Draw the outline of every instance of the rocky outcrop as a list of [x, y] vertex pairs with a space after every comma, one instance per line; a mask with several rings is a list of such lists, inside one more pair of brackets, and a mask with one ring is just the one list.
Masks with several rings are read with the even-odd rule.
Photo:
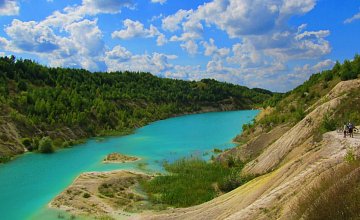
[[0, 158], [8, 158], [24, 152], [25, 150], [23, 146], [20, 142], [20, 137], [19, 132], [15, 125], [12, 123], [7, 121], [6, 117], [2, 117], [1, 119], [0, 117]]

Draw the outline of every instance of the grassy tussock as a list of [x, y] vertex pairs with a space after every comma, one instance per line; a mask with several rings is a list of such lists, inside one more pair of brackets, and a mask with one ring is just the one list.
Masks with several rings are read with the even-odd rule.
[[223, 192], [229, 191], [249, 180], [249, 178], [240, 178], [240, 172], [243, 166], [243, 163], [231, 163], [232, 167], [214, 162], [210, 163], [203, 160], [191, 158], [192, 159], [181, 159], [170, 164], [167, 163], [163, 165], [169, 174], [156, 177], [150, 181], [146, 181], [141, 184], [144, 190], [148, 193], [150, 201], [156, 204], [170, 205], [176, 207], [186, 207], [203, 203], [212, 199]]
[[301, 195], [296, 205], [293, 207], [294, 219], [318, 220], [323, 219], [339, 220], [350, 219], [360, 219], [360, 162], [352, 160], [350, 164], [332, 170], [325, 174], [316, 186]]

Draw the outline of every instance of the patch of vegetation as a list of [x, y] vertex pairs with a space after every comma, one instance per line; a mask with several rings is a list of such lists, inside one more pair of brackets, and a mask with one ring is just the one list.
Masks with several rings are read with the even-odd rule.
[[83, 196], [83, 198], [90, 198], [92, 196], [88, 193], [84, 193]]
[[215, 154], [218, 154], [223, 152], [223, 150], [216, 148], [214, 148], [213, 151]]
[[336, 129], [338, 125], [338, 124], [334, 117], [333, 117], [328, 114], [326, 114], [323, 119], [321, 126], [321, 131], [322, 129], [323, 133], [330, 131], [332, 131], [336, 130]]
[[231, 167], [214, 162], [210, 163], [197, 158], [191, 158], [187, 159], [181, 159], [170, 164], [165, 162], [164, 167], [169, 174], [158, 176], [149, 181], [143, 181], [141, 184], [145, 192], [148, 193], [150, 201], [156, 204], [164, 204], [176, 207], [186, 207], [203, 203], [216, 197], [220, 193], [229, 191], [239, 186], [250, 179], [241, 179], [240, 172], [243, 167], [243, 163], [239, 164], [235, 164]]
[[297, 204], [293, 207], [294, 219], [303, 219], [307, 220], [328, 219], [336, 220], [351, 219], [358, 219], [360, 215], [360, 184], [359, 186], [360, 178], [360, 165], [359, 161], [353, 162], [340, 168], [336, 168], [328, 172], [315, 187], [303, 193], [299, 198]]
[[52, 140], [48, 137], [43, 137], [39, 142], [39, 152], [44, 153], [53, 153], [54, 151]]
[[10, 161], [11, 159], [11, 157], [7, 156], [0, 155], [0, 163], [5, 163]]
[[348, 149], [346, 154], [344, 158], [344, 160], [350, 164], [358, 162], [357, 161], [357, 157], [354, 151], [354, 149]]

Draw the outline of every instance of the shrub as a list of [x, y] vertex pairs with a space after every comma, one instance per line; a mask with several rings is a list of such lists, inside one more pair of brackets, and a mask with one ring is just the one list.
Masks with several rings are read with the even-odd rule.
[[342, 71], [340, 76], [342, 81], [348, 81], [346, 80], [356, 79], [357, 77], [357, 73], [356, 73], [352, 71]]
[[240, 176], [240, 174], [238, 171], [234, 170], [232, 170], [229, 175], [226, 176], [219, 184], [219, 188], [221, 191], [228, 192], [234, 189], [243, 184], [243, 180]]
[[88, 193], [84, 193], [83, 196], [83, 198], [90, 198], [92, 196]]
[[53, 153], [54, 151], [53, 145], [52, 143], [52, 139], [51, 141], [50, 137], [44, 137], [40, 140], [39, 145], [39, 151], [42, 153]]
[[322, 74], [324, 74], [324, 79], [327, 83], [327, 81], [331, 81], [333, 79], [333, 75], [332, 71], [326, 71]]
[[333, 118], [328, 114], [326, 114], [323, 119], [322, 126], [321, 126], [324, 131], [325, 132], [337, 130], [336, 129], [337, 124], [335, 119]]
[[11, 157], [8, 156], [4, 156], [0, 155], [0, 163], [5, 163], [11, 160]]
[[29, 138], [23, 138], [21, 141], [22, 144], [29, 150], [31, 150], [28, 148], [32, 148], [31, 144], [32, 146], [32, 140]]

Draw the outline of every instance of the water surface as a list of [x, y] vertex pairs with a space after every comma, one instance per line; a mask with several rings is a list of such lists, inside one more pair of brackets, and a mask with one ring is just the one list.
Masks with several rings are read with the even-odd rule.
[[[121, 137], [110, 137], [103, 140], [90, 139], [87, 143], [68, 149], [62, 150], [50, 155], [28, 153], [6, 164], [0, 166], [0, 220], [45, 219], [55, 218], [46, 207], [50, 201], [70, 184], [79, 173], [90, 171], [106, 171], [118, 169], [138, 170], [148, 172], [162, 172], [162, 160], [172, 161], [181, 157], [196, 156], [210, 157], [211, 150], [215, 148], [222, 149], [233, 147], [232, 139], [241, 132], [242, 125], [251, 121], [259, 111], [253, 110], [241, 111], [199, 114], [173, 118], [156, 122], [137, 130], [134, 134]], [[142, 158], [135, 163], [117, 164], [103, 164], [102, 161], [106, 155], [115, 152]]]

